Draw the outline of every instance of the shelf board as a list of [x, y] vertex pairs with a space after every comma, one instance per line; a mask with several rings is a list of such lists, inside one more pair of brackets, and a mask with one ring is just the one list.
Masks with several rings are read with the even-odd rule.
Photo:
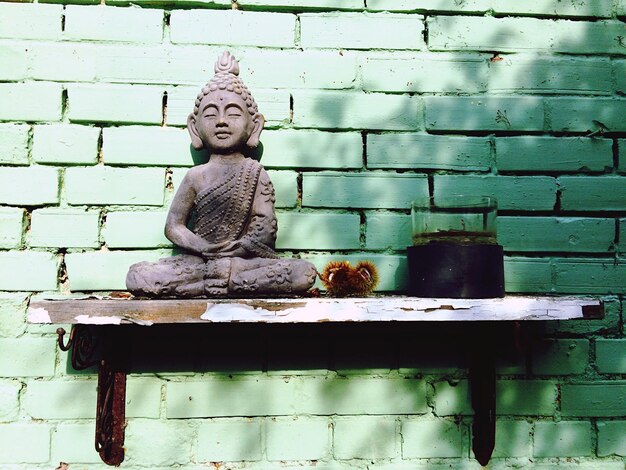
[[385, 322], [534, 321], [604, 318], [604, 306], [601, 300], [593, 298], [544, 296], [540, 297], [518, 296], [490, 299], [440, 299], [397, 296], [362, 298], [293, 298], [271, 299], [166, 299], [155, 300], [106, 298], [32, 299], [28, 311], [28, 322], [38, 324], [86, 324], [109, 325], [132, 324], [148, 326], [155, 324], [212, 323], [310, 323], [333, 322]]

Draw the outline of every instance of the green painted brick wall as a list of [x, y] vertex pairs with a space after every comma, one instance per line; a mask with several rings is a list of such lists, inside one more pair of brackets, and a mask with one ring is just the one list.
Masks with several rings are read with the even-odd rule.
[[62, 125], [40, 125], [34, 126], [32, 156], [33, 161], [39, 163], [66, 165], [86, 165], [95, 164], [98, 159], [98, 142], [100, 135], [100, 128], [94, 127], [60, 124]]
[[[241, 61], [241, 74], [267, 119], [259, 155], [277, 189], [278, 251], [310, 260], [321, 270], [330, 260], [372, 260], [380, 268], [380, 294], [403, 292], [407, 284], [405, 247], [411, 244], [410, 202], [417, 197], [469, 194], [497, 196], [499, 204], [498, 238], [505, 250], [506, 291], [513, 294], [593, 295], [605, 300], [605, 319], [532, 325], [529, 347], [516, 357], [497, 357], [498, 434], [491, 468], [622, 470], [626, 461], [624, 417], [626, 413], [624, 299], [626, 292], [626, 49], [625, 0], [537, 0], [529, 3], [506, 0], [239, 0], [236, 12], [228, 0], [48, 0], [41, 2], [0, 2], [0, 467], [21, 470], [56, 468], [62, 461], [77, 469], [104, 469], [93, 447], [96, 382], [93, 368], [76, 374], [55, 344], [55, 325], [26, 325], [26, 307], [33, 296], [62, 296], [121, 291], [129, 264], [169, 256], [174, 252], [162, 229], [172, 197], [187, 169], [208, 157], [191, 149], [185, 123], [199, 89], [213, 74], [213, 60], [227, 48]], [[259, 470], [284, 468], [418, 470], [478, 468], [471, 450], [472, 411], [465, 350], [456, 339], [467, 335], [463, 327], [363, 330], [351, 327], [310, 332], [263, 328], [182, 339], [176, 351], [163, 349], [164, 341], [136, 343], [127, 393], [126, 468], [131, 470], [212, 467]]]
[[25, 125], [15, 124], [0, 124], [0, 162], [4, 165], [25, 165], [29, 163], [28, 158], [28, 149], [29, 127]]

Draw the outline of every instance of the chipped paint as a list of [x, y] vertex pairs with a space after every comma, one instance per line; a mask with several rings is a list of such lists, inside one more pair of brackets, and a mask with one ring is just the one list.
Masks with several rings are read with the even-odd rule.
[[110, 324], [119, 325], [122, 321], [122, 317], [116, 316], [97, 316], [83, 315], [79, 315], [75, 317], [75, 323], [81, 324], [104, 325], [102, 324], [112, 325]]
[[34, 308], [32, 307], [28, 309], [27, 317], [28, 323], [43, 324], [51, 324], [52, 322], [49, 313], [46, 309], [42, 308]]
[[[232, 322], [249, 323], [261, 322], [272, 323], [358, 322], [419, 321], [488, 321], [547, 320], [583, 318], [583, 308], [597, 316], [602, 317], [603, 305], [599, 299], [570, 297], [538, 297], [510, 296], [492, 299], [441, 299], [398, 296], [363, 298], [225, 299], [144, 300], [134, 299], [99, 299], [40, 301], [31, 303], [31, 309], [42, 309], [49, 315], [43, 318], [49, 323], [68, 324], [76, 323], [91, 324], [135, 324], [148, 326], [155, 324], [215, 322], [224, 323]], [[29, 321], [34, 323], [38, 318], [29, 316]]]

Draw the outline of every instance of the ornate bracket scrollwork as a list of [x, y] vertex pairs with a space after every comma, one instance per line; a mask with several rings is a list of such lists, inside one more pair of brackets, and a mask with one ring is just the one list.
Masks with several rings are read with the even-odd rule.
[[98, 390], [96, 420], [95, 448], [104, 462], [109, 465], [119, 466], [124, 458], [124, 449], [125, 405], [126, 373], [114, 370], [104, 359], [99, 369], [98, 380]]
[[59, 348], [63, 351], [71, 351], [71, 365], [76, 370], [82, 370], [98, 364], [98, 382], [95, 441], [95, 448], [105, 464], [119, 466], [124, 459], [125, 398], [126, 388], [126, 344], [123, 340], [119, 342], [112, 338], [109, 331], [102, 329], [96, 330], [91, 326], [78, 324], [72, 326], [68, 341], [64, 344], [65, 329], [59, 327], [57, 331]]
[[72, 326], [67, 344], [64, 344], [64, 337], [67, 331], [63, 328], [58, 328], [56, 332], [58, 336], [58, 342], [59, 348], [63, 351], [69, 351], [71, 348], [71, 361], [72, 367], [76, 370], [83, 370], [98, 364], [100, 361], [99, 353], [100, 347], [100, 342], [93, 329], [86, 325], [77, 324]]

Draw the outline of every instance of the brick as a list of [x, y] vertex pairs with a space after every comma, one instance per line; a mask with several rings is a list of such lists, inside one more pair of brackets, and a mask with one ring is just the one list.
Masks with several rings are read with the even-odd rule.
[[450, 2], [446, 0], [427, 0], [421, 1], [417, 4], [411, 0], [367, 0], [367, 10], [404, 11], [438, 11], [471, 13], [484, 13], [492, 8], [492, 0], [468, 0], [461, 4], [454, 2]]
[[616, 91], [622, 92], [626, 92], [626, 60], [615, 60], [611, 63], [613, 63], [614, 75], [616, 78]]
[[293, 47], [295, 39], [296, 16], [291, 14], [256, 12], [244, 12], [237, 10], [176, 10], [171, 13], [170, 26], [170, 35], [172, 43], [220, 44], [231, 46], [280, 47]]
[[[367, 252], [368, 253], [357, 253], [332, 255], [328, 254], [302, 254], [302, 258], [312, 262], [319, 270], [323, 270], [324, 266], [331, 261], [340, 261], [345, 260], [350, 262], [354, 265], [362, 260], [369, 260], [375, 264], [379, 273], [379, 283], [375, 290], [378, 292], [384, 291], [399, 292], [403, 292], [406, 288], [408, 274], [407, 267], [407, 259], [405, 255], [380, 255]], [[321, 284], [317, 282], [316, 287], [321, 288]]]
[[28, 242], [31, 247], [99, 247], [98, 237], [100, 212], [54, 208], [52, 209], [41, 209], [33, 211], [31, 221], [31, 227], [28, 237]]
[[146, 248], [169, 247], [173, 244], [164, 236], [164, 230], [167, 212], [159, 210], [160, 211], [120, 212], [108, 212], [104, 229], [104, 238], [105, 242], [109, 248]]
[[25, 311], [28, 303], [29, 295], [24, 293], [10, 293], [4, 292], [0, 294], [0, 337], [17, 337], [24, 333], [26, 328], [25, 321]]
[[605, 417], [622, 416], [626, 415], [626, 381], [613, 381], [607, 382], [597, 381], [593, 383], [581, 384], [561, 384], [561, 412], [563, 416], [574, 417]]
[[504, 246], [506, 251], [551, 252], [607, 252], [611, 250], [615, 234], [615, 223], [614, 219], [571, 217], [520, 217], [498, 216], [497, 231], [498, 242]]
[[153, 261], [170, 255], [172, 251], [115, 251], [111, 252], [103, 251], [67, 254], [65, 258], [71, 289], [75, 291], [121, 290], [126, 290], [125, 279], [130, 265], [141, 261]]
[[62, 21], [63, 7], [60, 5], [56, 5], [21, 3], [2, 3], [0, 6], [0, 38], [17, 39], [37, 39], [60, 40], [62, 32]]
[[[357, 49], [422, 49], [424, 45], [423, 33], [424, 29], [424, 24], [421, 17], [410, 15], [400, 15], [380, 14], [368, 15], [353, 13], [324, 13], [320, 14], [303, 14], [299, 16], [301, 29], [300, 38], [301, 46], [305, 48], [330, 48]], [[393, 31], [393, 34], [364, 34], [364, 31]]]
[[126, 416], [136, 418], [159, 418], [160, 416], [162, 382], [158, 379], [137, 377], [131, 377], [127, 378], [126, 403]]
[[0, 424], [0, 463], [8, 464], [29, 463], [43, 463], [48, 462], [50, 455], [50, 435], [51, 429], [49, 425], [38, 423], [12, 423], [8, 424]]
[[602, 460], [593, 460], [584, 462], [566, 463], [572, 460], [564, 458], [559, 460], [557, 463], [544, 460], [542, 463], [533, 462], [532, 466], [533, 470], [554, 470], [556, 467], [559, 470], [597, 470], [600, 462], [602, 470], [622, 470], [623, 463], [604, 459]]
[[500, 416], [504, 415], [523, 416], [527, 415], [538, 416], [553, 416], [555, 412], [556, 400], [556, 385], [553, 381], [525, 380], [499, 380], [496, 385], [497, 403], [497, 414]]
[[104, 163], [108, 165], [141, 165], [149, 166], [153, 165], [170, 166], [192, 166], [194, 162], [193, 154], [190, 148], [190, 139], [189, 134], [186, 130], [166, 127], [126, 126], [106, 128], [103, 131], [103, 144], [102, 153]]
[[[95, 415], [95, 406], [97, 385], [95, 380], [74, 380], [70, 381], [51, 381], [47, 382], [37, 381], [28, 382], [23, 401], [23, 407], [26, 413], [33, 418], [49, 420], [66, 419], [93, 419]], [[72, 397], [71, 401], [67, 397]]]
[[261, 432], [262, 422], [255, 420], [220, 420], [203, 421], [199, 426], [198, 437], [199, 446], [196, 455], [196, 459], [201, 462], [244, 461], [257, 461], [262, 459], [262, 436]]
[[[260, 90], [256, 89], [252, 91], [260, 111], [264, 115], [266, 122], [266, 126], [281, 123], [285, 124], [289, 122], [290, 116], [290, 94], [288, 90]], [[174, 126], [186, 126], [188, 114], [193, 111], [194, 103], [197, 95], [204, 83], [200, 83], [196, 86], [181, 86], [168, 88], [167, 124]]]
[[276, 244], [277, 248], [284, 249], [304, 250], [308, 249], [317, 250], [325, 250], [356, 249], [360, 248], [360, 215], [355, 213], [303, 213], [283, 212], [278, 214], [278, 236]]
[[46, 252], [22, 251], [8, 251], [4, 252], [0, 252], [0, 284], [5, 291], [39, 291], [56, 290], [57, 286], [57, 279], [58, 261], [54, 254]]
[[626, 126], [622, 118], [626, 113], [626, 99], [598, 98], [584, 98], [548, 98], [546, 102], [549, 116], [550, 129], [559, 132], [617, 132], [626, 130]]
[[598, 338], [596, 341], [596, 364], [599, 372], [606, 374], [626, 374], [626, 339], [612, 339]]
[[142, 8], [119, 8], [100, 5], [96, 6], [67, 5], [65, 9], [65, 22], [64, 35], [66, 39], [74, 40], [117, 41], [139, 43], [158, 43], [162, 42], [164, 14], [163, 10]]
[[155, 86], [135, 85], [99, 84], [69, 84], [68, 89], [69, 104], [68, 115], [71, 122], [97, 122], [130, 123], [160, 124], [162, 120], [162, 104], [164, 90]]
[[117, 168], [100, 166], [81, 168], [70, 168], [65, 171], [65, 189], [67, 202], [72, 205], [80, 205], [84, 204], [97, 205], [113, 204], [126, 205], [148, 205], [159, 206], [163, 204], [165, 170], [158, 168], [148, 168], [144, 169], [130, 168]]
[[60, 84], [43, 82], [29, 82], [25, 83], [0, 83], [0, 120], [31, 121], [57, 121], [61, 119], [61, 96], [62, 92]]
[[592, 455], [591, 442], [591, 435], [592, 431], [590, 422], [580, 421], [562, 421], [560, 422], [539, 422], [535, 423], [535, 429], [533, 451], [533, 455], [540, 458], [553, 457], [579, 457]]
[[551, 50], [554, 36], [554, 22], [531, 18], [457, 17], [453, 16], [435, 16], [427, 19], [429, 36], [428, 45], [430, 50], [456, 50], [514, 52], [520, 52], [530, 50]]
[[0, 62], [3, 66], [0, 72], [0, 80], [13, 81], [23, 80], [28, 77], [28, 60], [27, 56], [28, 50], [25, 46], [18, 44], [12, 44], [0, 44]]
[[550, 292], [552, 283], [550, 260], [544, 259], [537, 259], [521, 257], [505, 257], [504, 266], [505, 290], [510, 293], [539, 292]]
[[327, 458], [330, 452], [330, 422], [325, 418], [290, 417], [288, 418], [273, 418], [267, 421], [266, 428], [266, 444], [267, 460], [272, 461], [299, 460], [321, 460]]
[[262, 136], [263, 153], [261, 163], [267, 168], [305, 168], [342, 169], [361, 168], [363, 164], [363, 144], [362, 137], [359, 133], [353, 132], [339, 133], [323, 132], [312, 130], [281, 130], [279, 131], [267, 131]]
[[358, 10], [363, 8], [363, 2], [360, 0], [317, 0], [313, 1], [307, 0], [247, 0], [246, 4], [250, 6], [276, 7], [293, 8], [304, 8], [308, 9], [319, 8], [330, 8], [334, 10], [345, 9], [354, 9]]
[[533, 55], [511, 54], [489, 63], [489, 82], [488, 89], [492, 92], [516, 93], [589, 94], [610, 95], [614, 89], [611, 77], [611, 62], [605, 58], [582, 59], [562, 58], [539, 58]]
[[616, 5], [617, 15], [620, 16], [626, 16], [626, 1], [624, 0], [618, 0]]
[[32, 153], [33, 161], [40, 163], [63, 164], [96, 164], [98, 157], [98, 140], [100, 136], [100, 128], [75, 125], [61, 124], [59, 125], [40, 125], [34, 126], [34, 141]]
[[[356, 84], [357, 62], [357, 56], [347, 51], [340, 52], [335, 50], [328, 51], [314, 50], [263, 50], [255, 49], [248, 52], [244, 51], [236, 55], [246, 72], [244, 76], [245, 83], [253, 89], [258, 87], [287, 88], [342, 89], [351, 88]], [[211, 76], [207, 72], [206, 76]]]
[[9, 204], [33, 206], [58, 203], [59, 199], [58, 192], [58, 183], [59, 177], [57, 168], [52, 168], [40, 166], [33, 166], [21, 168], [0, 168], [0, 179], [4, 182], [0, 187], [0, 203]]
[[369, 91], [392, 92], [451, 93], [457, 92], [468, 93], [478, 93], [487, 90], [488, 63], [484, 58], [473, 55], [443, 55], [427, 53], [410, 54], [401, 54], [367, 57], [362, 64], [363, 89]]
[[602, 294], [617, 294], [626, 292], [626, 263], [618, 261], [617, 264], [614, 259], [564, 259], [555, 259], [556, 275], [555, 287], [557, 292], [562, 293], [570, 293], [581, 294], [585, 293]]
[[[554, 23], [551, 27], [554, 38], [552, 49], [557, 52], [579, 54], [624, 54], [624, 46], [623, 36], [626, 32], [626, 26], [623, 22], [617, 21], [598, 21], [594, 22], [572, 21], [561, 20]], [[583, 42], [579, 38], [584, 38]]]
[[489, 96], [485, 97], [461, 96], [424, 96], [426, 129], [439, 131], [446, 130], [485, 131], [541, 131], [544, 127], [544, 111], [542, 98], [525, 96]]
[[[30, 78], [38, 80], [65, 81], [95, 81], [97, 77], [97, 70], [96, 65], [100, 59], [101, 51], [101, 46], [94, 44], [64, 43], [59, 42], [57, 43], [39, 43], [29, 44], [28, 51], [29, 74]], [[54, 61], [49, 59], [54, 56]]]
[[472, 415], [474, 411], [472, 410], [468, 383], [465, 379], [452, 384], [447, 381], [438, 382], [434, 384], [435, 395], [434, 398], [435, 406], [434, 411], [437, 416], [468, 415]]
[[398, 452], [396, 432], [396, 420], [392, 417], [371, 417], [359, 416], [361, 417], [341, 418], [335, 420], [333, 439], [334, 443], [334, 459], [375, 459], [392, 458], [396, 456]]
[[530, 453], [530, 445], [531, 425], [528, 421], [514, 420], [498, 420], [496, 424], [496, 437], [495, 446], [493, 454], [493, 458], [522, 457], [528, 457]]
[[366, 226], [365, 247], [369, 250], [383, 250], [387, 249], [400, 250], [404, 249], [412, 244], [412, 232], [411, 219], [410, 215], [393, 213], [368, 212], [366, 215]]
[[626, 434], [626, 421], [601, 421], [597, 423], [598, 433], [598, 456], [601, 457], [615, 455], [625, 457], [626, 455], [626, 439], [623, 438]]
[[444, 136], [424, 134], [367, 134], [367, 168], [400, 169], [443, 169], [459, 171], [488, 171], [491, 165], [491, 145], [488, 139], [482, 138]]
[[284, 171], [268, 170], [268, 174], [275, 190], [276, 197], [275, 206], [278, 208], [288, 208], [295, 207], [297, 202], [298, 194], [297, 173], [292, 171]]
[[17, 165], [25, 165], [29, 164], [28, 155], [29, 127], [25, 125], [13, 124], [0, 124], [0, 164]]
[[605, 177], [579, 176], [564, 176], [557, 179], [561, 190], [561, 208], [564, 210], [573, 210], [622, 211], [626, 209], [626, 178], [609, 176]]
[[[98, 78], [102, 81], [110, 82], [131, 83], [191, 84], [203, 79], [208, 80], [213, 74], [214, 63], [210, 60], [198, 60], [198, 49], [194, 47], [163, 45], [144, 45], [138, 46], [126, 44], [116, 44], [114, 45], [98, 45], [96, 64], [94, 68]], [[218, 57], [222, 51], [218, 47], [207, 50], [203, 48], [202, 55], [208, 58]]]
[[0, 422], [12, 421], [17, 417], [19, 409], [19, 394], [22, 387], [21, 383], [17, 381], [0, 381]]
[[403, 95], [369, 94], [354, 92], [320, 91], [310, 91], [298, 90], [293, 92], [293, 123], [295, 128], [348, 129], [412, 130], [417, 130], [423, 127], [421, 115], [422, 111], [422, 103], [421, 98]]
[[554, 178], [541, 176], [533, 177], [520, 176], [464, 175], [434, 175], [434, 198], [456, 195], [479, 196], [487, 196], [496, 197], [498, 209], [530, 211], [537, 210], [552, 210], [556, 201], [556, 182]]
[[372, 208], [376, 209], [389, 208], [409, 209], [412, 200], [428, 197], [428, 184], [426, 175], [404, 174], [392, 174], [375, 172], [361, 173], [344, 173], [321, 172], [313, 174], [304, 173], [302, 187], [302, 205], [308, 207], [329, 207]]
[[460, 424], [456, 424], [452, 421], [427, 419], [429, 420], [423, 420], [411, 419], [402, 421], [402, 456], [404, 459], [411, 458], [458, 458], [463, 457], [463, 446], [464, 442], [462, 429]]
[[589, 341], [580, 339], [544, 339], [533, 342], [532, 351], [532, 370], [534, 375], [568, 375], [581, 374], [585, 371], [588, 364], [589, 350]]
[[[409, 379], [365, 378], [291, 377], [285, 381], [282, 377], [234, 376], [230, 378], [207, 378], [202, 381], [184, 382], [168, 382], [166, 395], [167, 415], [169, 419], [198, 417], [259, 416], [286, 416], [306, 414], [323, 416], [364, 414], [373, 415], [398, 414], [422, 414], [428, 411], [425, 395], [425, 385], [424, 381]], [[380, 400], [380, 396], [393, 396], [395, 400]]]
[[185, 465], [190, 463], [193, 439], [193, 431], [190, 423], [181, 420], [177, 421], [170, 420], [166, 421], [137, 419], [130, 420], [126, 429], [126, 437], [125, 441], [126, 457], [125, 461], [130, 465], [154, 466], [159, 465], [166, 467], [176, 465]]
[[0, 248], [6, 249], [19, 248], [22, 242], [22, 234], [24, 211], [23, 209], [4, 207], [0, 207]]
[[530, 171], [535, 172], [558, 171], [596, 172], [603, 172], [613, 167], [612, 141], [608, 139], [591, 138], [581, 138], [525, 136], [521, 137], [496, 137], [496, 165], [499, 171]]
[[611, 0], [586, 0], [574, 2], [563, 2], [559, 0], [541, 0], [530, 3], [515, 3], [508, 0], [493, 0], [493, 10], [498, 13], [542, 15], [549, 16], [577, 16], [610, 17], [612, 12], [612, 7]]
[[34, 338], [27, 337], [18, 339], [9, 338], [0, 339], [0, 377], [45, 377], [54, 375], [55, 365], [55, 344], [50, 345], [47, 338]]
[[89, 423], [61, 423], [56, 426], [52, 433], [51, 457], [51, 461], [56, 462], [77, 462], [95, 464], [101, 462], [98, 453], [93, 450], [93, 441], [94, 425], [90, 421]]

